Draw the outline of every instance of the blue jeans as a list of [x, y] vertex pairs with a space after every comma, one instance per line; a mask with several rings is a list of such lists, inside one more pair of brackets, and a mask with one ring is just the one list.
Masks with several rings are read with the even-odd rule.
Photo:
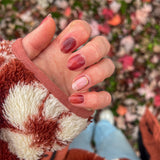
[[107, 160], [111, 160], [119, 158], [127, 158], [131, 160], [139, 160], [139, 159], [134, 152], [132, 148], [125, 137], [122, 132], [115, 127], [109, 122], [106, 120], [102, 120], [95, 124], [94, 122], [89, 125], [86, 130], [84, 130], [77, 138], [76, 137], [72, 143], [71, 142], [70, 149], [75, 148], [87, 150], [91, 152], [94, 152], [94, 150], [91, 145], [91, 142], [92, 138], [95, 144], [96, 153], [100, 156], [106, 158]]

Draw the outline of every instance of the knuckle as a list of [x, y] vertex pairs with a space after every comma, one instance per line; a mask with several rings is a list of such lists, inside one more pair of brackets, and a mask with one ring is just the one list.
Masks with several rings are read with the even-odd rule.
[[108, 76], [111, 76], [115, 70], [115, 66], [112, 60], [108, 58], [107, 59], [106, 58], [107, 62], [111, 69], [110, 71], [110, 75]]
[[111, 47], [110, 43], [109, 42], [105, 36], [99, 36], [101, 43], [105, 49], [106, 53], [105, 51], [106, 55], [109, 51]]
[[97, 94], [98, 93], [94, 92], [92, 94], [93, 101], [92, 102], [92, 109], [97, 109], [98, 107], [98, 101], [99, 103], [98, 99]]
[[94, 40], [97, 45], [98, 51], [103, 55], [101, 56], [106, 56], [109, 51], [111, 46], [110, 45], [110, 44], [105, 36], [97, 36]]
[[95, 41], [92, 41], [90, 45], [90, 47], [93, 51], [95, 58], [97, 59], [101, 58], [100, 55], [100, 51], [99, 47]]
[[[88, 35], [89, 34], [90, 36], [91, 31], [91, 27], [90, 26], [86, 21], [82, 20], [74, 20], [69, 24], [71, 25], [75, 25], [77, 28], [77, 25], [79, 29], [80, 28], [82, 30], [84, 31], [82, 32], [86, 31]], [[85, 35], [84, 33], [83, 35]]]
[[[95, 75], [96, 72], [96, 79], [95, 83], [98, 83], [103, 81], [104, 79], [104, 74], [102, 70], [100, 69], [98, 65], [96, 65], [94, 66], [94, 70], [93, 74]], [[93, 79], [93, 81], [94, 81], [94, 80]]]
[[105, 92], [106, 96], [106, 100], [108, 105], [111, 104], [112, 99], [111, 95], [107, 92]]

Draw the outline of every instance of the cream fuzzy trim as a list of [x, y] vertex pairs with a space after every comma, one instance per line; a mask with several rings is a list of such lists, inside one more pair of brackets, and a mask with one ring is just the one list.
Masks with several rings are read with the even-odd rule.
[[56, 98], [51, 94], [50, 94], [44, 104], [43, 114], [46, 118], [47, 119], [51, 119], [51, 118], [53, 119], [58, 117], [61, 113], [69, 111], [68, 108], [66, 108], [62, 103], [61, 104], [57, 98]]
[[58, 131], [57, 134], [57, 138], [60, 140], [71, 142], [81, 131], [85, 129], [88, 124], [88, 119], [85, 119], [78, 116], [73, 113], [72, 114], [72, 115], [64, 117], [65, 118], [61, 119], [58, 121], [61, 129], [61, 131]]
[[27, 122], [28, 118], [28, 116], [30, 116], [38, 114], [39, 110], [39, 106], [40, 106], [43, 100], [46, 96], [48, 92], [47, 91], [43, 86], [36, 82], [31, 85], [26, 85], [23, 83], [19, 83], [9, 90], [9, 94], [5, 100], [5, 101], [2, 108], [3, 108], [3, 112], [5, 119], [9, 121], [9, 123], [13, 125], [13, 126], [22, 130], [24, 130], [24, 123]]
[[[24, 124], [28, 121], [28, 117], [32, 117], [34, 115], [38, 115], [40, 106], [48, 94], [47, 89], [42, 85], [35, 81], [34, 83], [26, 85], [23, 83], [19, 83], [12, 88], [10, 88], [9, 93], [3, 104], [3, 113], [6, 120], [12, 125], [17, 128], [21, 130], [26, 131]], [[63, 145], [59, 145], [56, 141], [52, 146], [48, 146], [47, 150], [53, 150], [51, 151], [59, 150], [63, 148], [75, 138], [81, 131], [85, 129], [88, 124], [88, 119], [81, 118], [75, 114], [70, 112], [61, 102], [50, 93], [44, 103], [44, 107], [42, 113], [46, 120], [48, 119], [50, 120], [52, 119], [57, 121], [58, 127], [54, 138], [58, 139]], [[35, 136], [31, 134], [27, 135], [13, 132], [8, 129], [1, 130], [0, 139], [4, 140], [4, 141], [8, 142], [9, 146], [9, 150], [14, 154], [15, 154], [20, 158], [27, 160], [38, 160], [40, 155], [43, 153], [42, 147], [43, 149], [45, 145], [41, 144], [40, 148], [34, 148], [29, 145], [35, 140], [31, 139]]]
[[18, 158], [26, 160], [38, 160], [43, 153], [44, 151], [40, 148], [35, 148], [30, 146], [32, 142], [32, 138], [31, 134], [30, 136], [13, 132], [8, 129], [1, 129], [0, 132], [0, 139], [8, 143], [8, 147], [10, 151], [11, 152], [16, 155], [17, 155]]

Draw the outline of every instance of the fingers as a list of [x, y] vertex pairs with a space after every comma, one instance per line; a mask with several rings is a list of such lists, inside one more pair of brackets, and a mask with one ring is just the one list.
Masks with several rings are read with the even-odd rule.
[[83, 47], [79, 50], [71, 55], [69, 58], [67, 66], [70, 70], [78, 70], [83, 69], [97, 62], [102, 58], [105, 56], [106, 56], [110, 49], [110, 45], [107, 39], [103, 36], [98, 36], [89, 42]]
[[107, 59], [104, 59], [98, 63], [94, 65], [91, 66], [85, 70], [73, 80], [72, 87], [75, 91], [86, 90], [100, 82], [101, 82], [106, 78], [111, 76], [114, 71], [115, 67], [113, 63], [110, 59], [106, 58]]
[[70, 53], [77, 49], [80, 46], [86, 42], [90, 36], [91, 32], [91, 29], [88, 23], [82, 20], [75, 20], [71, 22], [62, 32], [53, 42], [50, 46], [51, 46], [50, 50], [54, 49], [53, 48], [57, 50], [58, 49], [63, 53]]
[[25, 37], [24, 37], [22, 41], [23, 45], [24, 48], [28, 56], [31, 60], [38, 56], [40, 52], [46, 48], [50, 43], [52, 39], [55, 32], [55, 23], [51, 16], [47, 16], [37, 28], [30, 33]]
[[79, 107], [85, 108], [89, 110], [94, 110], [103, 108], [107, 106], [111, 103], [111, 96], [108, 92], [102, 91], [100, 92], [94, 92], [78, 93], [74, 94], [69, 97], [69, 102], [74, 105], [74, 106]]

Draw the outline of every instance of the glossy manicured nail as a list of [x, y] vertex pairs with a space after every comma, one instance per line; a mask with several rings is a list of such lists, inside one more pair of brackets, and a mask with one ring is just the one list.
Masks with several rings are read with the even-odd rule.
[[88, 85], [89, 81], [87, 77], [85, 76], [83, 76], [81, 77], [75, 81], [74, 81], [72, 85], [72, 89], [77, 91], [82, 89], [83, 88]]
[[69, 97], [69, 99], [70, 103], [77, 104], [83, 103], [84, 101], [84, 96], [82, 95], [73, 95]]
[[65, 53], [67, 53], [71, 51], [76, 45], [76, 40], [74, 38], [70, 37], [71, 38], [67, 38], [62, 44], [61, 51]]
[[72, 57], [68, 60], [68, 65], [67, 66], [70, 70], [74, 70], [79, 68], [82, 67], [85, 63], [85, 61], [83, 57], [79, 54], [76, 55]]
[[47, 14], [49, 15], [45, 17], [42, 21], [40, 25], [44, 23], [48, 18], [48, 17], [52, 17], [52, 15], [51, 14]]

